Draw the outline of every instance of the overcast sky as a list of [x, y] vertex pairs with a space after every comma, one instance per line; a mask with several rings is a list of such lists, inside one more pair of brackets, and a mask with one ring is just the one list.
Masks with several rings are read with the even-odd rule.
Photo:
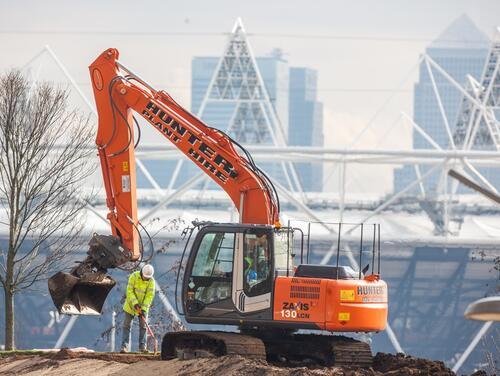
[[[267, 54], [274, 48], [282, 48], [290, 65], [312, 67], [319, 71], [319, 99], [325, 104], [325, 129], [327, 145], [346, 146], [388, 99], [392, 97], [377, 118], [373, 129], [360, 142], [360, 147], [410, 147], [410, 130], [397, 127], [391, 137], [381, 136], [402, 110], [411, 113], [413, 84], [418, 77], [416, 67], [418, 58], [428, 44], [435, 38], [455, 19], [463, 14], [467, 14], [486, 35], [491, 36], [496, 25], [500, 23], [500, 0], [423, 0], [315, 1], [271, 0], [235, 1], [220, 0], [202, 1], [112, 1], [98, 0], [74, 1], [50, 0], [12, 1], [0, 0], [0, 72], [10, 67], [22, 66], [46, 44], [51, 47], [86, 93], [90, 93], [87, 67], [100, 52], [109, 47], [117, 47], [121, 53], [121, 59], [147, 80], [168, 91], [185, 106], [190, 106], [191, 57], [221, 54], [226, 41], [226, 36], [238, 16], [242, 17], [256, 56]], [[47, 62], [40, 70], [49, 69]]]

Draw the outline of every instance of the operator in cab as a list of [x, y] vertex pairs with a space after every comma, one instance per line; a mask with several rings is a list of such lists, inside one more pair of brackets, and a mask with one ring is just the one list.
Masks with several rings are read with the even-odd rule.
[[154, 268], [151, 264], [146, 264], [139, 270], [132, 273], [129, 278], [126, 293], [125, 301], [123, 306], [124, 314], [124, 318], [122, 330], [122, 340], [120, 352], [125, 353], [129, 351], [131, 328], [132, 322], [136, 316], [139, 320], [139, 352], [147, 352], [146, 339], [146, 325], [148, 318], [148, 312], [154, 298], [155, 292]]
[[271, 260], [269, 251], [269, 247], [266, 234], [249, 234], [245, 236], [244, 247], [244, 285], [246, 291], [253, 291], [253, 294], [257, 294], [270, 288], [268, 285], [271, 266], [270, 264]]

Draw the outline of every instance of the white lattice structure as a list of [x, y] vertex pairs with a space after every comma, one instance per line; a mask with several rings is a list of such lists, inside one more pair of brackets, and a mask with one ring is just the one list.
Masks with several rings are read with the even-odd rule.
[[[466, 88], [468, 96], [464, 95], [459, 113], [454, 136], [454, 140], [456, 144], [464, 149], [479, 148], [492, 148], [495, 150], [500, 151], [500, 110], [500, 28], [496, 33], [493, 40], [480, 81], [476, 81], [473, 77], [469, 76]], [[472, 97], [474, 101], [469, 100]]]

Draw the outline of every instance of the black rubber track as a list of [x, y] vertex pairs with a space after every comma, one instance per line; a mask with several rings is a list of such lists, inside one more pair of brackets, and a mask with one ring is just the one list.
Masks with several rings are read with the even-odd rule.
[[369, 344], [350, 338], [342, 336], [305, 334], [293, 334], [286, 336], [272, 336], [264, 333], [260, 335], [256, 334], [265, 342], [268, 360], [284, 360], [292, 362], [311, 361], [317, 364], [325, 366], [345, 366], [365, 368], [372, 366], [373, 358]]
[[286, 335], [270, 332], [255, 331], [250, 334], [244, 334], [229, 332], [205, 331], [168, 332], [164, 337], [162, 343], [161, 358], [165, 360], [178, 357], [180, 353], [191, 353], [195, 358], [197, 353], [208, 354], [212, 356], [239, 355], [250, 358], [293, 363], [305, 361], [324, 366], [344, 366], [366, 368], [372, 366], [373, 358], [369, 344], [348, 337], [307, 334], [292, 334]]
[[190, 351], [203, 350], [216, 356], [231, 355], [239, 355], [250, 358], [257, 359], [266, 359], [266, 350], [263, 341], [258, 338], [237, 333], [227, 332], [205, 331], [187, 331], [183, 332], [177, 332], [167, 333], [164, 337], [162, 343], [161, 357], [163, 360], [170, 359], [177, 357], [178, 351]]

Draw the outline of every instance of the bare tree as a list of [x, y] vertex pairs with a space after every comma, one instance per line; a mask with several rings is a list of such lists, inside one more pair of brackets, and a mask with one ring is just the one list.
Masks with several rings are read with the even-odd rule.
[[12, 71], [0, 77], [0, 232], [7, 232], [7, 246], [0, 245], [0, 283], [3, 288], [5, 297], [5, 349], [14, 349], [14, 295], [31, 286], [65, 264], [66, 256], [81, 246], [80, 237], [84, 222], [82, 218], [86, 200], [82, 195], [81, 183], [91, 172], [93, 166], [89, 163], [90, 143], [92, 139], [89, 119], [68, 108], [68, 91], [45, 84], [33, 85], [18, 71]]

